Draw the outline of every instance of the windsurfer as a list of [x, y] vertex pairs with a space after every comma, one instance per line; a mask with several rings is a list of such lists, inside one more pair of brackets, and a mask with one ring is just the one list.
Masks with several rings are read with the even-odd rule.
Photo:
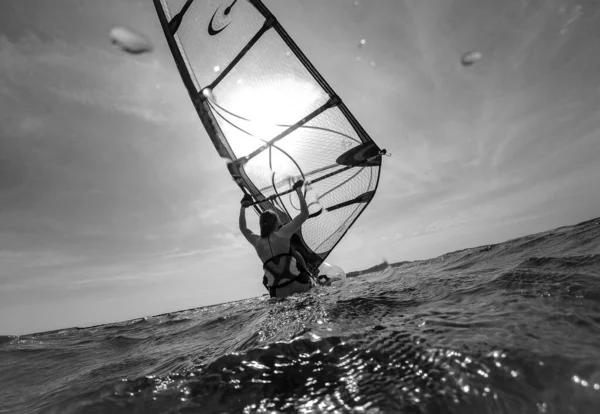
[[259, 220], [260, 230], [260, 237], [248, 229], [246, 223], [245, 210], [250, 204], [250, 200], [245, 196], [241, 201], [241, 205], [239, 221], [239, 226], [242, 233], [255, 250], [262, 261], [265, 274], [262, 282], [269, 291], [271, 297], [283, 297], [298, 293], [306, 292], [312, 287], [313, 283], [311, 276], [307, 269], [303, 258], [291, 245], [291, 238], [301, 227], [308, 217], [309, 211], [302, 189], [303, 181], [300, 180], [293, 185], [300, 201], [300, 213], [284, 226], [275, 212], [268, 210], [262, 213]]

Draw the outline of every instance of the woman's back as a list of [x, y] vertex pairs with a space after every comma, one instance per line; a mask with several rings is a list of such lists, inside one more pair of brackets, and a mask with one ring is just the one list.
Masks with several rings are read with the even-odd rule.
[[290, 253], [290, 238], [280, 235], [279, 232], [273, 232], [268, 237], [259, 237], [254, 246], [254, 247], [259, 257], [263, 263], [272, 257], [283, 254]]
[[268, 290], [271, 296], [284, 297], [296, 293], [307, 292], [312, 286], [311, 274], [307, 272], [304, 260], [298, 252], [291, 248], [291, 239], [294, 234], [299, 231], [302, 225], [307, 219], [309, 215], [308, 207], [302, 189], [303, 182], [299, 181], [292, 185], [298, 196], [300, 203], [300, 213], [287, 223], [282, 225], [277, 214], [268, 210], [261, 213], [259, 220], [261, 236], [255, 234], [247, 228], [245, 217], [245, 208], [251, 204], [247, 197], [242, 198], [240, 212], [239, 225], [242, 233], [255, 249], [262, 262], [265, 272], [263, 283]]

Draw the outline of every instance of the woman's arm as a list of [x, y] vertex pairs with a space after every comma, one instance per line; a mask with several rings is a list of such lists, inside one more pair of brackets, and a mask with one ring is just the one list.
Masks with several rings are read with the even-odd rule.
[[290, 247], [290, 251], [292, 255], [296, 260], [302, 267], [305, 270], [307, 270], [306, 262], [299, 252], [297, 251], [292, 247]]
[[239, 222], [239, 226], [240, 230], [246, 239], [254, 246], [257, 240], [258, 240], [258, 236], [251, 231], [247, 227], [245, 214], [245, 210], [247, 206], [242, 199], [242, 205], [240, 209]]
[[300, 202], [301, 211], [297, 216], [279, 230], [278, 233], [281, 237], [290, 237], [299, 230], [308, 217], [309, 213], [308, 207], [302, 190], [303, 181], [298, 181], [294, 186]]

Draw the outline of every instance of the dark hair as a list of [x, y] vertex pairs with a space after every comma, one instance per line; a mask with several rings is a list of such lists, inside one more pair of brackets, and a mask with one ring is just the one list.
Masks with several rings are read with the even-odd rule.
[[259, 219], [260, 233], [260, 237], [267, 237], [281, 226], [280, 220], [275, 212], [268, 210], [262, 212]]

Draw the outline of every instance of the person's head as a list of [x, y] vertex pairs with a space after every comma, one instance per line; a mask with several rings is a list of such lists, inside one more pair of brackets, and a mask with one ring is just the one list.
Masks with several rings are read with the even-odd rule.
[[266, 237], [270, 234], [277, 230], [282, 226], [277, 215], [274, 211], [266, 210], [260, 216], [259, 222], [260, 228], [260, 237]]

